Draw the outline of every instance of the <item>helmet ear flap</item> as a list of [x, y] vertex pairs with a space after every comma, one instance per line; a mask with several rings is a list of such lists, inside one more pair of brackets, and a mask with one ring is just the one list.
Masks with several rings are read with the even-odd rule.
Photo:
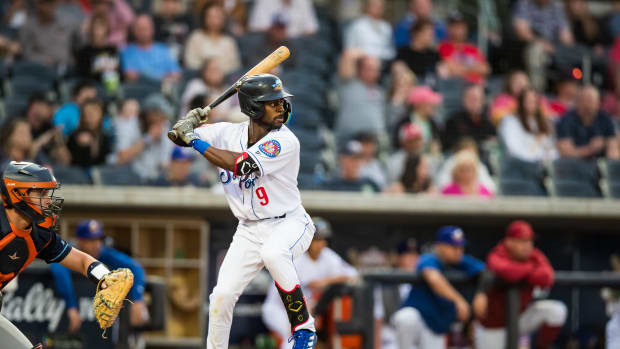
[[257, 102], [253, 100], [250, 100], [249, 103], [250, 109], [251, 107], [252, 113], [251, 118], [257, 120], [261, 119], [265, 114], [265, 107], [263, 102]]
[[284, 100], [284, 123], [285, 123], [289, 122], [292, 118], [292, 105], [285, 97]]

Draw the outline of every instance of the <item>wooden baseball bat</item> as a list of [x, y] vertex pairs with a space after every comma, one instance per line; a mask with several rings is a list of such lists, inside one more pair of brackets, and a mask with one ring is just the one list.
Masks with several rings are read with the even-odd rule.
[[[285, 46], [281, 46], [252, 68], [231, 86], [214, 101], [211, 104], [204, 108], [205, 113], [207, 113], [221, 103], [236, 93], [246, 77], [269, 72], [289, 57], [290, 53], [289, 49]], [[179, 137], [175, 129], [168, 132], [168, 138], [173, 141], [174, 141]]]

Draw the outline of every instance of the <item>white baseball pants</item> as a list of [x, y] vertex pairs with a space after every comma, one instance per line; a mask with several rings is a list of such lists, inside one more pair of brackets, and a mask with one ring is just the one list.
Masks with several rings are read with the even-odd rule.
[[404, 307], [396, 312], [392, 317], [391, 321], [396, 331], [397, 342], [399, 349], [409, 349], [413, 348], [420, 349], [446, 349], [446, 337], [442, 334], [437, 334], [428, 328], [418, 310], [412, 307]]
[[[531, 303], [521, 315], [519, 321], [519, 330], [521, 335], [531, 334], [537, 330], [543, 325], [554, 326], [560, 327], [565, 323], [567, 315], [567, 307], [561, 302], [553, 300], [541, 300]], [[505, 347], [506, 337], [506, 330], [503, 328], [488, 329], [479, 324], [476, 324], [475, 331], [475, 343], [477, 349], [500, 349]]]
[[23, 333], [14, 325], [7, 319], [2, 315], [0, 315], [0, 341], [2, 348], [21, 349], [32, 349], [33, 346]]
[[612, 315], [606, 326], [606, 342], [605, 349], [620, 349], [620, 314], [617, 309]]
[[[220, 268], [216, 285], [209, 299], [209, 323], [206, 349], [228, 349], [228, 344], [233, 315], [233, 309], [239, 297], [245, 288], [262, 268], [266, 267], [273, 279], [286, 291], [293, 290], [300, 282], [292, 260], [305, 252], [311, 243], [315, 230], [314, 225], [302, 206], [288, 213], [285, 218], [274, 218], [257, 221], [240, 221], [230, 246]], [[309, 320], [296, 328], [314, 330], [314, 320], [311, 315]]]

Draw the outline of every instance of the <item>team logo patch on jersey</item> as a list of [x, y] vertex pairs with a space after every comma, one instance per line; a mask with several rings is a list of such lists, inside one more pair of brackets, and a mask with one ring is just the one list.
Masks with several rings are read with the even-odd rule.
[[277, 156], [280, 152], [281, 151], [281, 147], [280, 143], [276, 140], [271, 140], [264, 143], [259, 146], [259, 150], [265, 155], [271, 158], [273, 158]]

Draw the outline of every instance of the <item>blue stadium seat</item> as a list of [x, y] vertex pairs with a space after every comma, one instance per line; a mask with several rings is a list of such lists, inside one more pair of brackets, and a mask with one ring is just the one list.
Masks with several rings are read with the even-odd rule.
[[314, 151], [308, 151], [302, 150], [300, 154], [300, 173], [315, 174], [317, 167], [321, 161], [321, 156], [320, 152]]
[[607, 172], [607, 176], [610, 181], [619, 182], [620, 182], [620, 161], [616, 160], [606, 160]]
[[573, 158], [561, 158], [554, 161], [552, 165], [552, 174], [555, 179], [562, 180], [567, 180], [580, 181], [594, 183], [598, 182], [598, 167], [594, 161], [589, 161]]
[[143, 184], [141, 179], [130, 167], [124, 166], [100, 166], [92, 169], [93, 177], [97, 177], [97, 182], [94, 184], [121, 186], [130, 186], [141, 185]]
[[609, 194], [612, 198], [616, 199], [620, 199], [620, 181], [615, 181], [617, 182], [609, 182]]
[[562, 197], [569, 197], [592, 198], [599, 198], [602, 196], [598, 188], [594, 186], [587, 182], [574, 180], [570, 180], [554, 179], [553, 183], [555, 190], [557, 196]]
[[301, 146], [301, 149], [311, 151], [320, 151], [325, 145], [323, 140], [315, 129], [296, 128], [294, 132], [298, 138]]
[[4, 100], [4, 106], [7, 118], [19, 117], [23, 115], [28, 104], [28, 100], [19, 96], [10, 96]]
[[505, 179], [502, 178], [500, 181], [500, 191], [503, 196], [547, 196], [546, 192], [543, 187], [539, 184], [535, 182], [526, 180], [509, 178]]
[[300, 172], [298, 176], [298, 183], [299, 189], [304, 190], [319, 190], [323, 189], [321, 184], [315, 175], [306, 173], [302, 173]]
[[57, 79], [57, 75], [54, 69], [36, 62], [24, 61], [17, 61], [12, 66], [12, 75], [14, 78], [19, 77], [34, 77], [40, 81], [44, 81], [53, 83]]
[[123, 95], [125, 99], [130, 98], [136, 99], [142, 103], [149, 95], [160, 92], [161, 88], [156, 85], [148, 83], [143, 83], [139, 82], [137, 83], [133, 83], [123, 84], [122, 87]]
[[32, 95], [36, 93], [46, 93], [54, 92], [53, 87], [53, 82], [39, 79], [33, 76], [16, 76], [11, 79], [10, 83], [11, 89], [11, 93], [13, 96], [17, 96], [21, 98], [28, 99]]
[[61, 184], [87, 185], [92, 184], [92, 180], [88, 174], [86, 169], [81, 168], [77, 167], [73, 167], [55, 166], [53, 169], [54, 176], [58, 179]]

